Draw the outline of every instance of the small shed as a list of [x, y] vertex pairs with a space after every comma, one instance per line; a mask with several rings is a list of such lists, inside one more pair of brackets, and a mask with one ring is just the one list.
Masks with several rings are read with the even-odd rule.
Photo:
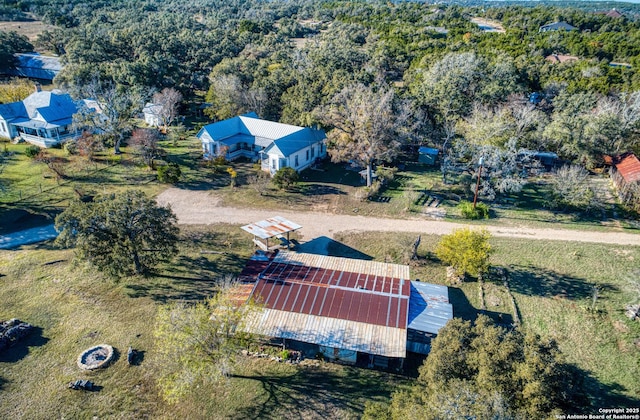
[[556, 153], [550, 152], [536, 151], [532, 156], [532, 157], [540, 162], [545, 168], [549, 168], [554, 167], [557, 163], [558, 165], [559, 157]]
[[53, 56], [46, 56], [35, 53], [18, 53], [13, 55], [17, 58], [17, 64], [15, 68], [9, 70], [8, 73], [14, 76], [43, 80], [51, 82], [55, 77], [63, 68], [59, 57]]
[[142, 111], [144, 118], [146, 124], [153, 127], [159, 127], [162, 123], [161, 112], [162, 114], [162, 105], [149, 102], [148, 101]]
[[426, 147], [420, 147], [418, 150], [419, 155], [418, 160], [420, 163], [424, 163], [430, 165], [435, 165], [439, 153], [438, 149]]
[[629, 152], [618, 156], [610, 157], [605, 157], [605, 161], [612, 165], [610, 173], [611, 178], [621, 200], [626, 204], [640, 212], [640, 159], [634, 154]]
[[[241, 228], [254, 236], [253, 241], [255, 245], [266, 251], [277, 249], [283, 246], [289, 248], [290, 242], [290, 233], [295, 231], [303, 227], [280, 216], [277, 216], [243, 226]], [[272, 240], [271, 245], [268, 241]]]

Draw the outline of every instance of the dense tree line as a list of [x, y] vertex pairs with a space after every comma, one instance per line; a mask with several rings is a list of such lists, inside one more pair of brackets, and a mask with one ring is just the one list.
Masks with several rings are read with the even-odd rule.
[[[431, 5], [420, 2], [334, 1], [199, 0], [188, 4], [175, 0], [94, 2], [25, 0], [20, 2], [4, 1], [4, 6], [35, 14], [57, 28], [41, 34], [35, 46], [60, 53], [66, 66], [55, 82], [77, 93], [96, 79], [120, 92], [143, 92], [143, 100], [166, 88], [176, 88], [186, 100], [205, 90], [209, 116], [216, 120], [255, 110], [262, 117], [291, 124], [324, 126], [328, 131], [341, 128], [339, 122], [328, 117], [362, 86], [373, 92], [392, 91], [394, 99], [388, 117], [402, 122], [393, 133], [393, 147], [380, 159], [367, 160], [366, 165], [374, 165], [393, 156], [405, 145], [431, 145], [443, 151], [443, 178], [449, 182], [466, 182], [477, 173], [479, 157], [485, 158], [481, 195], [485, 200], [519, 190], [536, 169], [530, 153], [539, 150], [557, 153], [563, 159], [590, 169], [601, 164], [603, 154], [615, 154], [629, 150], [640, 151], [639, 101], [640, 83], [640, 21], [628, 10], [620, 19], [579, 7], [521, 6], [480, 7], [455, 5]], [[474, 17], [490, 18], [504, 26], [506, 33], [486, 33], [470, 20]], [[579, 30], [539, 33], [539, 26], [556, 21], [566, 21]], [[574, 55], [579, 59], [568, 63], [553, 63], [545, 58], [552, 54]], [[333, 133], [334, 156], [355, 154], [338, 148], [340, 135]], [[528, 102], [529, 94], [536, 93], [539, 101]], [[366, 146], [353, 144], [355, 150], [366, 150]], [[612, 60], [629, 66], [610, 66]]]

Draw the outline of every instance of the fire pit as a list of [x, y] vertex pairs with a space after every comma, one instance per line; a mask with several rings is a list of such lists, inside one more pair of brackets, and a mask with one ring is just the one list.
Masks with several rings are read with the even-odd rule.
[[84, 351], [78, 358], [77, 363], [80, 368], [86, 370], [92, 370], [104, 367], [113, 359], [114, 354], [113, 347], [105, 344], [101, 344], [90, 348]]

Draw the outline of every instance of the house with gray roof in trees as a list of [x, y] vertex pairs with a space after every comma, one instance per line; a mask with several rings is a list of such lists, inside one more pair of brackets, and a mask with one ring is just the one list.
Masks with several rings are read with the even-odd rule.
[[565, 22], [561, 21], [559, 22], [555, 22], [541, 26], [539, 29], [539, 32], [558, 31], [562, 30], [567, 31], [575, 30], [579, 29]]
[[211, 159], [221, 156], [230, 161], [244, 157], [256, 162], [261, 162], [261, 168], [272, 175], [283, 167], [290, 167], [299, 172], [309, 167], [318, 160], [326, 156], [326, 136], [323, 130], [297, 126], [264, 120], [259, 118], [254, 112], [207, 125], [201, 129], [197, 136], [201, 140], [205, 159]]

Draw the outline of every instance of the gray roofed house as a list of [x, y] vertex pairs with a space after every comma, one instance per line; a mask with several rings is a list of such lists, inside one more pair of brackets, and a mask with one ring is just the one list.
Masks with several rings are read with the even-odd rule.
[[58, 90], [48, 91], [42, 91], [38, 88], [35, 92], [22, 101], [13, 103], [0, 105], [0, 136], [11, 138], [19, 137], [26, 141], [42, 147], [51, 147], [77, 137], [79, 134], [73, 126], [73, 116], [78, 110], [78, 104], [69, 95]]
[[561, 22], [555, 22], [541, 26], [539, 29], [539, 32], [557, 31], [561, 30], [572, 31], [570, 30], [575, 30], [579, 29], [565, 22], [559, 21]]
[[55, 77], [62, 69], [62, 65], [59, 57], [40, 55], [36, 53], [19, 53], [14, 54], [17, 59], [18, 63], [15, 68], [9, 70], [9, 75], [43, 80], [52, 81]]
[[260, 160], [262, 169], [273, 174], [282, 167], [291, 167], [298, 171], [305, 169], [313, 164], [317, 159], [326, 156], [325, 133], [321, 130], [274, 122], [260, 119], [254, 112], [207, 125], [202, 128], [197, 136], [202, 141], [204, 157], [208, 159], [219, 156], [223, 156], [229, 160], [245, 157], [255, 161]]

